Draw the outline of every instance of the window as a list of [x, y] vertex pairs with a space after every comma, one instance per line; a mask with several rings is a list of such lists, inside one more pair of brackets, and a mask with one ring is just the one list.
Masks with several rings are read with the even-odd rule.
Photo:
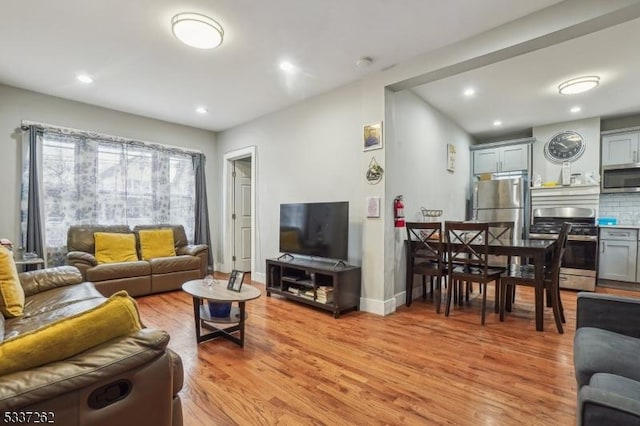
[[66, 253], [66, 242], [68, 227], [78, 224], [102, 224], [106, 225], [125, 224], [133, 227], [140, 224], [183, 224], [189, 241], [193, 240], [195, 221], [195, 178], [191, 154], [158, 146], [124, 143], [57, 133], [45, 132], [43, 138], [43, 185], [45, 240], [50, 265], [63, 264]]

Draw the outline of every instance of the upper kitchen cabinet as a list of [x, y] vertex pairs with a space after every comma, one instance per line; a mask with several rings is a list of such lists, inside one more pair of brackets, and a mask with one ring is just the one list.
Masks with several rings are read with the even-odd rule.
[[529, 162], [531, 145], [535, 139], [529, 138], [512, 141], [507, 141], [496, 143], [477, 145], [470, 148], [472, 152], [473, 170], [474, 175], [489, 173], [505, 172], [529, 170]]
[[602, 145], [601, 158], [602, 166], [616, 165], [634, 163], [640, 162], [639, 158], [640, 130], [633, 132], [616, 133], [608, 132], [603, 132], [602, 137]]

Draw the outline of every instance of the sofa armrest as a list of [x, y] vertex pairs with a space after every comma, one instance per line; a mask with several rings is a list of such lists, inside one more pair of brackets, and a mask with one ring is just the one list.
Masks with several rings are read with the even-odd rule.
[[583, 426], [591, 425], [596, 426], [608, 424], [638, 424], [640, 421], [640, 401], [624, 396], [614, 392], [587, 385], [581, 388], [578, 395], [577, 424]]
[[[84, 388], [142, 366], [165, 354], [166, 346], [169, 340], [169, 335], [164, 331], [149, 329], [142, 329], [127, 336], [119, 337], [68, 359], [27, 370], [13, 373], [0, 377], [0, 412], [31, 405], [71, 392]], [[167, 361], [171, 366], [176, 365], [168, 359]], [[173, 380], [170, 376], [166, 380]]]
[[97, 259], [91, 254], [86, 252], [78, 251], [72, 251], [67, 253], [67, 262], [69, 265], [77, 267], [80, 271], [84, 280], [87, 281], [87, 270], [98, 265]]
[[176, 254], [179, 255], [187, 255], [196, 256], [201, 253], [207, 252], [208, 250], [208, 246], [203, 244], [199, 244], [197, 245], [188, 245], [180, 247], [177, 248]]
[[172, 365], [173, 377], [173, 388], [172, 388], [174, 396], [178, 394], [182, 388], [184, 383], [184, 371], [181, 357], [175, 352], [168, 348], [166, 350], [169, 356]]
[[591, 327], [603, 329], [633, 337], [640, 337], [640, 299], [614, 295], [597, 293], [579, 292], [577, 302], [577, 323], [576, 328], [587, 327]]
[[69, 285], [78, 284], [84, 281], [82, 276], [79, 270], [72, 266], [60, 266], [51, 268], [44, 269], [21, 273], [19, 275], [20, 281], [25, 293], [25, 296], [29, 296], [55, 288]]

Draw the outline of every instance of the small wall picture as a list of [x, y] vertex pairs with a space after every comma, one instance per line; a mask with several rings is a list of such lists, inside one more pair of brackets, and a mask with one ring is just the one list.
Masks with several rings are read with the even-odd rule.
[[229, 277], [227, 288], [229, 290], [240, 292], [243, 281], [244, 280], [245, 272], [233, 269]]
[[451, 144], [447, 144], [447, 170], [451, 172], [455, 172], [455, 168], [456, 150], [455, 145]]
[[376, 196], [371, 196], [366, 198], [366, 209], [368, 218], [380, 218], [380, 197]]
[[379, 149], [383, 148], [383, 143], [382, 122], [374, 124], [365, 125], [363, 135], [363, 145], [364, 151]]

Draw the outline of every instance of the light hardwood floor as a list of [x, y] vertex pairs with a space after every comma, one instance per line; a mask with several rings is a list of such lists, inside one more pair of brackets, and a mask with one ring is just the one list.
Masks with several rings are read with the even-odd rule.
[[[562, 291], [567, 322], [563, 336], [557, 333], [550, 308], [545, 308], [545, 332], [535, 332], [533, 293], [529, 288], [518, 288], [514, 310], [501, 324], [492, 310], [492, 291], [488, 293], [487, 321], [484, 327], [480, 325], [480, 300], [476, 291], [469, 305], [453, 308], [450, 317], [436, 314], [432, 300], [417, 299], [410, 308], [400, 307], [395, 314], [384, 317], [362, 312], [347, 313], [337, 320], [327, 313], [274, 296], [269, 298], [264, 293], [264, 286], [255, 284], [263, 293], [261, 298], [247, 303], [248, 315], [244, 350], [225, 339], [196, 344], [191, 297], [180, 291], [138, 298], [142, 318], [146, 326], [167, 330], [171, 336], [170, 347], [181, 355], [184, 364], [185, 382], [181, 394], [185, 425], [267, 425], [282, 424], [373, 425], [377, 424], [402, 425], [454, 424], [461, 425], [575, 425], [576, 388], [572, 360], [572, 344], [575, 327], [576, 291]], [[619, 294], [633, 294], [619, 290], [599, 290]]]

